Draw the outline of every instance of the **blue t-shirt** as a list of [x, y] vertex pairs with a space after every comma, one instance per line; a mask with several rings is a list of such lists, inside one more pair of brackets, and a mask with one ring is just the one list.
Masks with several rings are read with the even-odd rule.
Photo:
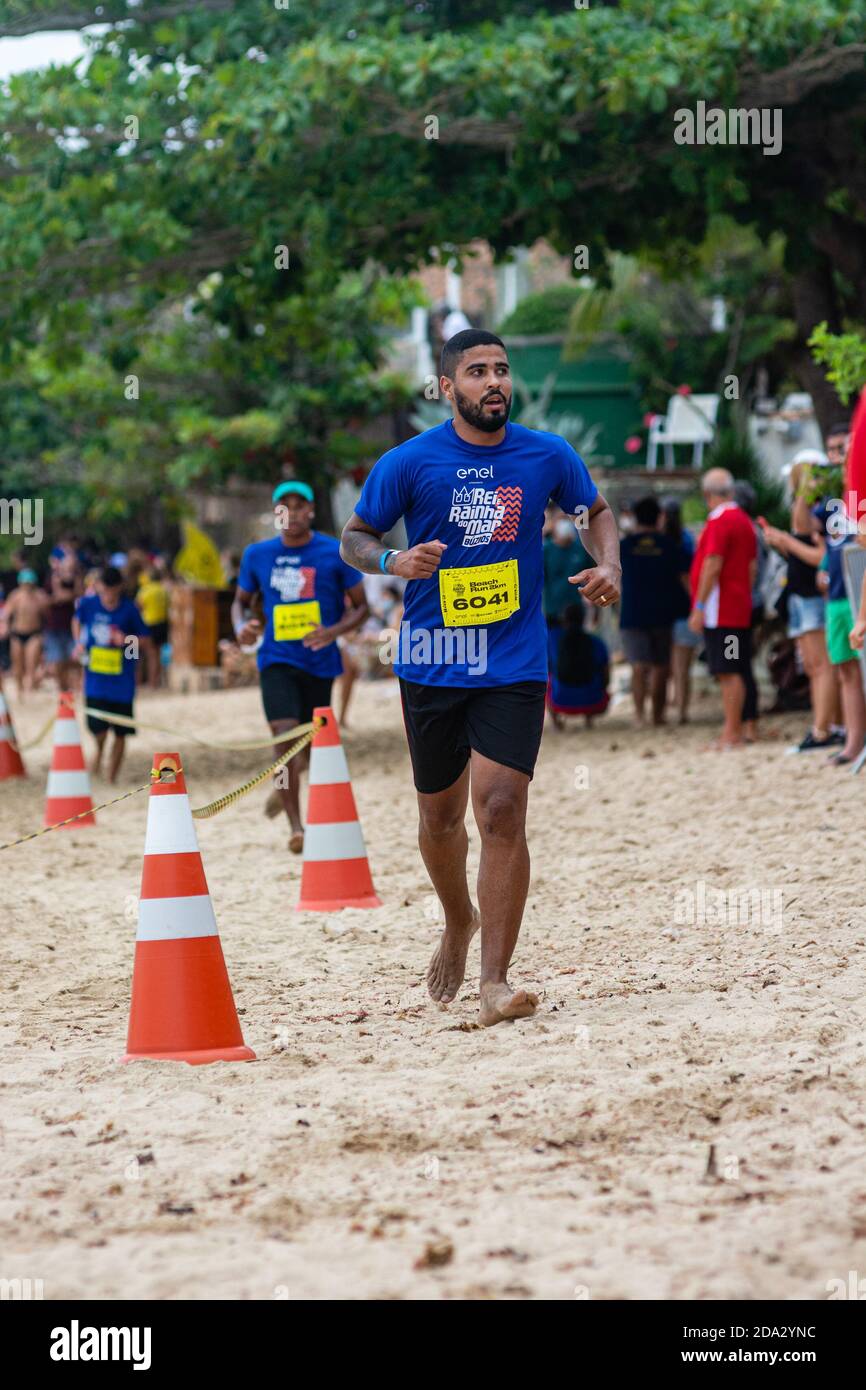
[[136, 677], [137, 643], [117, 642], [118, 634], [125, 638], [146, 636], [148, 631], [136, 605], [129, 598], [122, 598], [115, 609], [106, 609], [98, 595], [89, 595], [79, 599], [75, 610], [80, 626], [80, 639], [87, 653], [84, 686], [86, 699], [104, 699], [129, 704], [134, 700]]
[[620, 627], [624, 629], [643, 629], [670, 626], [682, 612], [685, 590], [678, 575], [687, 572], [686, 552], [679, 544], [663, 533], [655, 531], [629, 533], [621, 542], [622, 586]]
[[345, 615], [345, 592], [362, 582], [362, 575], [344, 563], [339, 554], [339, 542], [334, 538], [314, 531], [309, 542], [300, 546], [285, 545], [281, 536], [249, 545], [243, 553], [237, 587], [249, 593], [262, 591], [265, 619], [263, 639], [257, 658], [259, 670], [275, 664], [286, 664], [320, 677], [335, 677], [341, 673], [342, 663], [336, 641], [317, 651], [303, 646], [303, 637], [317, 626], [331, 627]]
[[355, 513], [367, 524], [383, 534], [404, 516], [409, 546], [437, 540], [446, 545], [437, 573], [427, 580], [408, 580], [394, 671], [402, 678], [425, 685], [487, 687], [547, 679], [546, 626], [542, 612], [543, 566], [542, 531], [545, 507], [550, 497], [572, 516], [593, 505], [598, 492], [582, 460], [564, 438], [507, 422], [503, 441], [495, 446], [474, 445], [462, 440], [449, 420], [394, 448], [379, 459], [366, 481]]

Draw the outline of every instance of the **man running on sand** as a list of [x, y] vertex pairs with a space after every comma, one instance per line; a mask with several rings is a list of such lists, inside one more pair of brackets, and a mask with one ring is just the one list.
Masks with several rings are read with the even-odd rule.
[[[343, 669], [336, 638], [359, 627], [369, 615], [361, 576], [341, 561], [337, 539], [312, 529], [315, 499], [311, 486], [295, 479], [278, 485], [273, 494], [277, 537], [248, 545], [243, 554], [232, 611], [234, 629], [240, 645], [251, 645], [263, 635], [257, 657], [265, 716], [275, 737], [312, 718], [314, 707], [330, 705], [332, 681]], [[306, 749], [275, 774], [276, 789], [291, 825], [290, 852], [299, 854], [304, 847], [300, 805], [300, 775], [309, 758]], [[263, 634], [261, 622], [245, 615], [256, 591], [262, 594], [265, 619]], [[278, 755], [288, 750], [292, 741], [276, 741]]]
[[[579, 457], [563, 438], [508, 422], [513, 389], [507, 353], [499, 337], [474, 328], [456, 333], [443, 347], [440, 386], [454, 417], [386, 453], [374, 466], [343, 533], [341, 554], [355, 569], [393, 574], [408, 580], [396, 662], [420, 814], [419, 849], [445, 914], [445, 931], [427, 974], [432, 999], [450, 1004], [463, 982], [469, 942], [481, 926], [480, 1023], [485, 1026], [534, 1013], [538, 997], [508, 984], [507, 971], [518, 937], [529, 881], [529, 858], [525, 835], [527, 797], [542, 734], [547, 676], [547, 630], [542, 611], [544, 510], [550, 498], [579, 521], [587, 549], [598, 563], [572, 577], [586, 599], [606, 607], [618, 598], [620, 574], [616, 523]], [[466, 872], [468, 841], [464, 821], [470, 793], [481, 840], [477, 910], [470, 900]], [[410, 548], [389, 550], [380, 539], [404, 516]]]

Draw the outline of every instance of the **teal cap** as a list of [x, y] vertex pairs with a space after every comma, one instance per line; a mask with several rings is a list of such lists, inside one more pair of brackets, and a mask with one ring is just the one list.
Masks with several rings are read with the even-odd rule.
[[17, 578], [18, 584], [25, 584], [27, 583], [34, 584], [38, 583], [38, 577], [36, 572], [30, 568], [25, 568], [18, 572]]
[[312, 488], [306, 483], [296, 480], [290, 480], [278, 485], [274, 490], [271, 503], [276, 504], [285, 496], [291, 494], [296, 494], [301, 496], [310, 503], [314, 502], [314, 494]]

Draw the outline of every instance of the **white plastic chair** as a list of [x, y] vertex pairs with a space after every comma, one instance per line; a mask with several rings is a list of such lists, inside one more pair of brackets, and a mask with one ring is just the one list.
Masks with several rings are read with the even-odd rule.
[[719, 401], [719, 395], [702, 394], [690, 395], [676, 394], [670, 398], [666, 416], [654, 416], [650, 426], [648, 444], [647, 467], [649, 471], [656, 471], [658, 446], [663, 445], [666, 470], [674, 470], [674, 445], [693, 445], [692, 467], [696, 470], [701, 469], [704, 445], [710, 443], [714, 437]]

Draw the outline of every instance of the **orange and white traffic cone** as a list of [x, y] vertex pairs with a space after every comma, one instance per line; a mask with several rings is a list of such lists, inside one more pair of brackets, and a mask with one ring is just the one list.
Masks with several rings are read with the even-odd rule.
[[54, 726], [52, 756], [47, 784], [44, 826], [52, 825], [75, 816], [82, 815], [69, 828], [95, 824], [89, 778], [85, 764], [79, 728], [74, 709], [74, 697], [72, 692], [63, 692], [60, 696]]
[[0, 686], [0, 781], [16, 777], [26, 777], [26, 771], [16, 741], [10, 713], [5, 700], [1, 683]]
[[256, 1060], [254, 1052], [244, 1044], [209, 894], [179, 755], [172, 753], [154, 755], [154, 773], [167, 766], [174, 772], [174, 781], [154, 781], [149, 799], [127, 1047], [123, 1062], [139, 1059], [172, 1060], [196, 1064], [224, 1061]]
[[300, 899], [296, 910], [337, 910], [347, 907], [379, 907], [381, 903], [375, 892], [345, 756], [336, 719], [330, 706], [314, 709], [314, 718], [325, 720], [315, 733], [311, 748], [308, 800]]

